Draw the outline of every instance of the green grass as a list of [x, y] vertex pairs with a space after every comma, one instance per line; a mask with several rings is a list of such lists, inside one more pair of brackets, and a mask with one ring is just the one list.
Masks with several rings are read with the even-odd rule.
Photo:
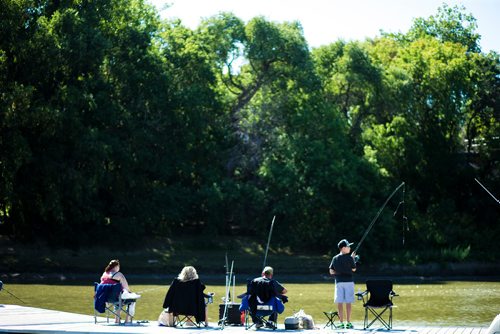
[[[460, 282], [459, 281], [423, 284], [395, 284], [394, 290], [401, 296], [395, 298], [394, 327], [410, 325], [461, 326], [488, 326], [500, 309], [500, 282]], [[83, 314], [93, 314], [93, 286], [87, 285], [8, 284], [4, 287], [12, 293], [26, 302], [24, 305], [5, 291], [0, 291], [0, 304], [12, 304], [58, 310]], [[279, 319], [281, 324], [284, 318], [301, 309], [313, 316], [316, 323], [325, 323], [326, 319], [322, 312], [336, 309], [333, 303], [333, 283], [294, 284], [281, 281], [288, 288], [290, 301], [286, 305], [286, 309]], [[163, 298], [168, 288], [168, 285], [136, 285], [129, 279], [133, 290], [142, 294], [137, 306], [136, 319], [156, 320], [162, 309]], [[224, 286], [207, 284], [207, 291], [215, 292], [214, 304], [209, 306], [209, 321], [215, 323], [218, 319], [219, 305], [224, 294]], [[353, 322], [357, 327], [361, 327], [364, 312], [361, 303], [356, 301], [353, 307]], [[235, 290], [238, 295], [244, 291], [244, 285], [237, 285]], [[364, 284], [356, 284], [356, 290], [364, 289]]]

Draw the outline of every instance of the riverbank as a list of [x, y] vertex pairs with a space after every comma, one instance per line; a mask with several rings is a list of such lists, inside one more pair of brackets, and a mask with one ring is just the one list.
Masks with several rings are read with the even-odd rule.
[[[96, 279], [110, 259], [120, 259], [122, 271], [129, 277], [145, 283], [160, 282], [175, 276], [184, 265], [194, 265], [201, 275], [210, 281], [219, 281], [226, 273], [226, 258], [229, 265], [233, 264], [234, 273], [243, 279], [257, 275], [262, 268], [264, 251], [259, 243], [245, 239], [234, 239], [226, 246], [221, 245], [221, 240], [202, 239], [198, 238], [187, 238], [156, 240], [146, 243], [139, 249], [109, 249], [102, 247], [92, 247], [77, 250], [55, 249], [39, 244], [21, 244], [12, 242], [4, 238], [0, 238], [0, 279], [5, 281], [24, 282], [86, 282]], [[499, 281], [500, 263], [493, 263], [473, 261], [452, 262], [438, 261], [419, 263], [392, 260], [375, 263], [375, 260], [366, 260], [369, 256], [362, 254], [355, 277], [361, 281], [369, 277], [395, 277], [412, 280], [488, 280]], [[277, 276], [292, 282], [321, 282], [332, 280], [327, 271], [333, 254], [320, 254], [312, 252], [274, 248], [270, 248], [266, 263], [275, 268]]]
[[[51, 284], [74, 285], [85, 284], [96, 281], [99, 277], [101, 273], [76, 273], [37, 273], [30, 272], [26, 273], [0, 273], [0, 280], [7, 284]], [[486, 275], [464, 276], [456, 275], [448, 276], [436, 274], [428, 276], [406, 275], [365, 275], [355, 274], [355, 283], [363, 283], [369, 279], [389, 279], [402, 284], [434, 283], [448, 281], [494, 282], [500, 282], [500, 277], [497, 270], [495, 275]], [[289, 274], [281, 275], [277, 274], [276, 278], [283, 282], [300, 284], [333, 282], [333, 277], [322, 274], [301, 274], [293, 275]], [[171, 273], [169, 274], [127, 274], [128, 280], [138, 284], [169, 284], [173, 278], [178, 273]], [[213, 285], [225, 285], [225, 273], [219, 274], [201, 274], [204, 282]], [[250, 274], [236, 273], [237, 282], [242, 283], [256, 274]]]

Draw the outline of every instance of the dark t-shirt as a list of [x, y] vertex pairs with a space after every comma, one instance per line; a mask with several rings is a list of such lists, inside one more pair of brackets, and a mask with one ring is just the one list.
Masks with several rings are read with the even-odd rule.
[[353, 274], [352, 269], [357, 267], [354, 260], [349, 254], [342, 254], [340, 253], [333, 257], [329, 268], [335, 270], [335, 282], [353, 282]]
[[283, 293], [284, 288], [278, 281], [264, 277], [259, 277], [252, 280], [252, 282], [251, 287], [252, 285], [254, 289], [260, 290], [254, 292], [260, 295], [261, 290], [265, 290], [272, 291], [273, 296], [279, 296]]

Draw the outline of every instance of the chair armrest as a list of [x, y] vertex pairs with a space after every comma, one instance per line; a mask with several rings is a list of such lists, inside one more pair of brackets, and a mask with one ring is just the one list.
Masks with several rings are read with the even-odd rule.
[[391, 291], [390, 294], [391, 297], [395, 297], [400, 296], [398, 294], [393, 291]]
[[368, 294], [368, 290], [364, 290], [366, 291], [356, 293], [355, 295], [359, 297], [362, 297], [367, 295]]
[[204, 294], [204, 298], [206, 299], [206, 304], [212, 304], [213, 302], [213, 296], [216, 294], [212, 292], [211, 292], [207, 294]]

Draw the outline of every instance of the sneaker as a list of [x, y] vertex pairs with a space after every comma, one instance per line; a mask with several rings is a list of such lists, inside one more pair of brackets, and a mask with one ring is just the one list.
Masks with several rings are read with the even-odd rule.
[[122, 292], [122, 299], [138, 299], [142, 296], [141, 295], [131, 292], [129, 292], [125, 290], [125, 291]]
[[336, 327], [340, 329], [345, 329], [346, 328], [344, 323], [342, 322]]
[[257, 329], [262, 328], [264, 325], [261, 323], [256, 323], [255, 326]]
[[348, 322], [345, 328], [349, 329], [353, 329], [355, 327], [352, 325], [353, 324], [349, 322], [349, 324]]
[[273, 323], [275, 322], [270, 321], [266, 323], [266, 328], [275, 329], [276, 327], [277, 326]]

